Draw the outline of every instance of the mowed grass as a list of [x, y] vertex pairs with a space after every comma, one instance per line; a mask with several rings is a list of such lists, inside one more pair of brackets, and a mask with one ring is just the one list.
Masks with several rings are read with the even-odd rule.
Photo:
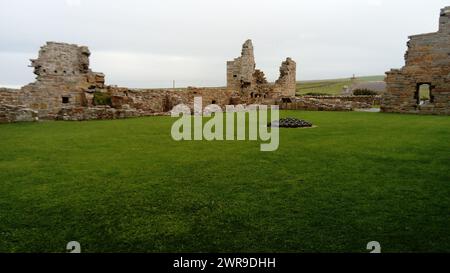
[[259, 141], [173, 141], [169, 133], [174, 119], [167, 117], [154, 117], [107, 121], [27, 123], [0, 125], [0, 252], [65, 252], [67, 241], [80, 241], [83, 252], [365, 252], [368, 241], [380, 241], [383, 252], [448, 252], [450, 248], [450, 117], [351, 112], [285, 112], [281, 115], [307, 119], [319, 127], [311, 129], [280, 129], [280, 148], [275, 152], [260, 152]]
[[344, 87], [346, 86], [350, 87], [353, 83], [357, 82], [378, 81], [383, 81], [385, 77], [381, 75], [379, 76], [373, 76], [357, 77], [354, 81], [350, 78], [337, 79], [309, 81], [303, 81], [297, 82], [297, 86], [296, 91], [297, 95], [303, 95], [309, 93], [321, 93], [333, 95], [340, 95]]

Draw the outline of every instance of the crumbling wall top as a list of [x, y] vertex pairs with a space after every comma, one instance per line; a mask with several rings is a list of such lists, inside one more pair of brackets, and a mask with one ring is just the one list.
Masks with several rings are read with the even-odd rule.
[[[449, 82], [450, 70], [450, 7], [441, 9], [439, 21], [439, 31], [433, 33], [429, 33], [410, 36], [408, 43], [408, 49], [405, 55], [405, 66], [398, 70], [392, 70], [386, 73], [386, 78], [387, 88], [382, 101], [381, 110], [385, 112], [400, 112], [415, 113], [438, 114], [448, 114], [450, 106], [450, 86]], [[425, 95], [420, 92], [423, 91]]]
[[89, 65], [90, 50], [85, 46], [80, 46], [73, 44], [50, 42], [48, 42], [40, 48], [39, 54], [37, 59], [31, 59], [31, 65], [34, 69], [34, 73], [38, 76], [38, 80], [57, 77], [70, 79], [71, 76], [76, 76], [82, 74], [86, 74], [90, 72]]
[[227, 87], [237, 89], [247, 88], [254, 84], [253, 74], [255, 73], [255, 67], [256, 67], [253, 48], [252, 41], [248, 38], [242, 46], [241, 55], [240, 57], [236, 58], [232, 61], [227, 61]]
[[443, 32], [450, 33], [450, 6], [449, 6], [442, 9], [441, 10], [439, 22], [439, 32]]

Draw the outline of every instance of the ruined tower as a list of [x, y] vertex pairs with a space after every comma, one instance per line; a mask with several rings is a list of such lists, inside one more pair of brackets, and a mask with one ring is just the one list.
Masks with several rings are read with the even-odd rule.
[[275, 83], [277, 88], [283, 97], [284, 96], [288, 97], [291, 96], [295, 96], [296, 90], [296, 64], [292, 59], [288, 57], [282, 64], [280, 68], [280, 74], [279, 78]]
[[242, 46], [241, 57], [236, 58], [232, 61], [227, 61], [227, 87], [237, 90], [240, 90], [251, 87], [255, 82], [253, 76], [255, 72], [255, 61], [252, 42], [249, 38]]
[[31, 64], [37, 77], [35, 82], [27, 85], [22, 88], [21, 102], [29, 107], [38, 111], [40, 118], [53, 118], [62, 107], [84, 106], [87, 104], [86, 95], [104, 88], [104, 74], [92, 72], [89, 67], [89, 59], [90, 53], [88, 47], [64, 43], [48, 42], [40, 48], [39, 54], [37, 59], [32, 59]]
[[227, 62], [227, 88], [239, 91], [244, 100], [247, 98], [247, 102], [250, 103], [257, 101], [261, 98], [269, 98], [276, 99], [283, 96], [295, 96], [296, 88], [296, 64], [291, 58], [287, 58], [281, 65], [280, 70], [280, 75], [278, 79], [275, 83], [268, 83], [263, 72], [261, 70], [255, 69], [256, 68], [252, 42], [251, 40], [247, 40], [242, 47], [241, 56], [233, 60]]
[[[400, 69], [393, 69], [386, 73], [387, 90], [383, 97], [381, 105], [381, 111], [386, 112], [418, 113], [429, 114], [441, 114], [446, 115], [450, 114], [450, 7], [441, 9], [439, 23], [439, 28], [438, 32], [409, 36], [408, 49], [405, 55], [405, 66]], [[428, 97], [424, 101], [421, 97], [421, 91], [425, 88], [428, 93]]]
[[53, 82], [63, 82], [66, 84], [73, 84], [81, 87], [94, 88], [96, 87], [103, 88], [104, 80], [104, 75], [101, 73], [95, 73], [90, 70], [89, 65], [90, 50], [85, 46], [79, 46], [72, 44], [49, 42], [40, 48], [38, 59], [31, 59], [31, 67], [34, 67], [34, 72], [37, 76], [37, 83], [44, 84], [49, 84]]

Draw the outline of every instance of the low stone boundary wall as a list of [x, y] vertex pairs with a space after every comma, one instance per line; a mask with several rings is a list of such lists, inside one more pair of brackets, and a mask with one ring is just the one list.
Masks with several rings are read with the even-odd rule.
[[30, 122], [31, 121], [37, 121], [38, 119], [38, 112], [34, 110], [21, 106], [12, 105], [0, 104], [0, 123], [25, 122], [24, 121]]
[[112, 108], [108, 106], [100, 106], [98, 107], [70, 107], [61, 109], [58, 113], [56, 119], [59, 120], [71, 121], [94, 120], [116, 119], [133, 117], [144, 116], [144, 114], [140, 112], [135, 109], [118, 109]]
[[[68, 104], [50, 114], [32, 106], [36, 104], [21, 104], [27, 101], [28, 93], [18, 89], [0, 88], [0, 122], [32, 121], [37, 120], [37, 115], [43, 119], [74, 120], [111, 119], [144, 116], [167, 113], [176, 105], [181, 103], [192, 106], [195, 97], [203, 97], [203, 107], [210, 104], [217, 104], [223, 108], [225, 105], [246, 103], [231, 90], [224, 88], [196, 88], [192, 87], [181, 89], [131, 89], [109, 86], [104, 91], [111, 99], [111, 103], [107, 105], [95, 105], [93, 98], [93, 93], [85, 92], [79, 96], [85, 102], [78, 105]], [[292, 98], [285, 98], [277, 103], [281, 109], [292, 110], [335, 111], [351, 111], [357, 108], [370, 108], [381, 101], [381, 96], [300, 96]], [[266, 99], [259, 104], [275, 104], [275, 99]], [[41, 103], [49, 103], [47, 100]], [[76, 101], [76, 97], [71, 98]]]
[[289, 102], [282, 102], [278, 103], [280, 109], [287, 110], [301, 110], [324, 111], [351, 111], [355, 109], [362, 108], [371, 108], [375, 105], [379, 104], [381, 100], [381, 96], [301, 96], [293, 99]]
[[365, 96], [302, 96], [302, 98], [312, 98], [324, 100], [335, 100], [346, 101], [362, 103], [372, 104], [380, 104], [382, 96], [380, 95], [373, 96], [367, 95], [363, 95]]

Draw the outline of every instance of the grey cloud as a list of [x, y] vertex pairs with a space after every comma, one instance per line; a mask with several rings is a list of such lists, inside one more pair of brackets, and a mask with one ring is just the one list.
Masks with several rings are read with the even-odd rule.
[[[265, 71], [270, 81], [276, 79], [280, 62], [289, 55], [298, 63], [298, 79], [316, 79], [368, 74], [382, 74], [386, 69], [403, 66], [403, 56], [408, 34], [436, 31], [439, 11], [446, 3], [439, 0], [274, 0], [174, 0], [154, 1], [132, 0], [1, 0], [0, 8], [0, 85], [25, 84], [33, 79], [31, 69], [26, 67], [29, 56], [35, 57], [40, 46], [49, 40], [89, 45], [92, 53], [91, 61], [93, 69], [106, 73], [108, 83], [139, 87], [170, 86], [173, 78], [181, 85], [223, 85], [225, 81], [225, 61], [237, 56], [245, 39], [250, 38], [254, 41], [257, 66]], [[113, 57], [121, 57], [120, 62]]]

